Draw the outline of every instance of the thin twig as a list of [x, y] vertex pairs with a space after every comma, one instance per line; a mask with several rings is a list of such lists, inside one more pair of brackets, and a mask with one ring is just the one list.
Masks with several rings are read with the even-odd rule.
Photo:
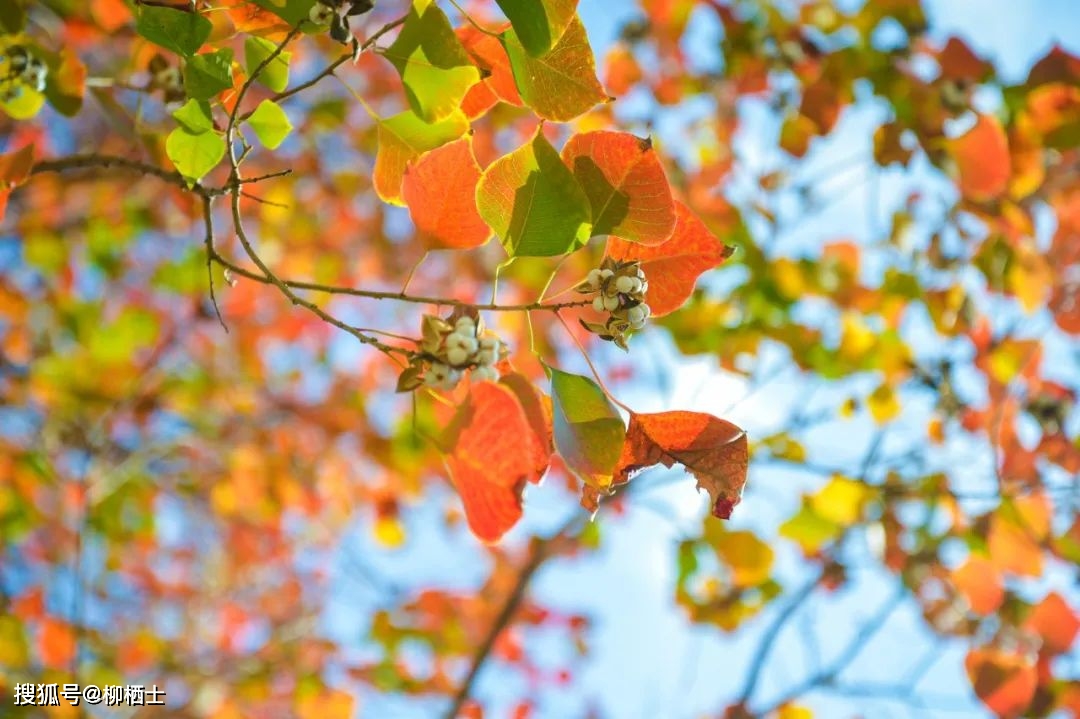
[[213, 264], [216, 253], [214, 249], [214, 233], [212, 215], [212, 199], [208, 197], [203, 197], [203, 214], [206, 233], [204, 240], [206, 251], [206, 264], [210, 297], [219, 322], [227, 334], [229, 330], [223, 318], [217, 301], [213, 273]]

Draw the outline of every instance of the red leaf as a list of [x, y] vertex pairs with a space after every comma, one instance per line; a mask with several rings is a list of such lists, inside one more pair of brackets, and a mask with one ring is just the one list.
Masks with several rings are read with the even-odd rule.
[[491, 230], [479, 215], [475, 202], [476, 187], [481, 175], [481, 169], [472, 153], [471, 138], [466, 137], [431, 151], [406, 169], [402, 189], [402, 193], [416, 227], [430, 241], [440, 248], [467, 249], [482, 245], [491, 237]]
[[734, 424], [707, 414], [687, 411], [672, 411], [652, 414], [631, 414], [624, 448], [615, 470], [615, 483], [626, 483], [633, 472], [660, 463], [669, 468], [678, 462], [698, 480], [698, 489], [703, 488], [710, 494], [713, 515], [723, 519], [729, 518], [733, 508], [740, 500], [748, 469], [748, 450], [746, 433]]
[[[457, 29], [458, 36], [467, 51], [481, 69], [489, 74], [482, 82], [498, 100], [517, 106], [524, 105], [514, 80], [510, 61], [503, 46], [497, 36], [482, 32], [471, 26], [466, 25]], [[506, 28], [497, 28], [494, 32], [500, 32]]]
[[734, 248], [724, 245], [684, 204], [676, 202], [676, 225], [670, 239], [657, 246], [644, 246], [614, 237], [608, 239], [606, 254], [617, 260], [637, 259], [641, 261], [649, 286], [646, 298], [653, 316], [667, 315], [680, 307], [691, 295], [698, 277], [706, 271], [716, 267], [732, 254]]
[[458, 410], [446, 434], [454, 447], [447, 461], [452, 480], [462, 499], [469, 527], [478, 538], [486, 542], [495, 542], [518, 521], [522, 514], [522, 494], [524, 486], [535, 470], [533, 457], [522, 451], [522, 444], [532, 432], [522, 406], [512, 390], [502, 385], [486, 381], [472, 384], [468, 399]]
[[1043, 639], [1043, 649], [1052, 654], [1062, 654], [1069, 651], [1080, 629], [1080, 616], [1066, 601], [1062, 596], [1055, 592], [1051, 592], [1034, 609], [1028, 617], [1026, 625]]
[[676, 224], [675, 208], [667, 178], [650, 141], [624, 132], [597, 131], [574, 135], [566, 144], [561, 154], [563, 160], [571, 169], [591, 202], [594, 235], [614, 234], [632, 242], [650, 245], [661, 244], [671, 237]]
[[965, 667], [976, 694], [983, 703], [1000, 717], [1018, 717], [1028, 707], [1034, 695], [1037, 684], [1037, 669], [1022, 656], [992, 647], [985, 647], [971, 650], [965, 659]]
[[548, 469], [553, 451], [553, 420], [551, 399], [519, 373], [511, 373], [502, 377], [499, 381], [514, 393], [522, 407], [531, 430], [523, 440], [524, 447], [533, 464], [533, 472], [529, 478], [531, 482], [538, 483]]
[[981, 202], [993, 199], [1006, 190], [1011, 173], [1011, 160], [1006, 134], [1000, 122], [992, 115], [981, 115], [973, 128], [964, 135], [950, 142], [950, 148], [959, 172], [958, 184], [963, 195], [970, 200]]

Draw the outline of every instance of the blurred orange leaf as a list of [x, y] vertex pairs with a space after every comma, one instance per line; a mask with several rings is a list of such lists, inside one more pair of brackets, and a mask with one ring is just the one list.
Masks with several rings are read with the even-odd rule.
[[402, 195], [418, 230], [438, 248], [465, 249], [481, 246], [491, 237], [491, 231], [477, 211], [475, 199], [476, 187], [481, 175], [481, 169], [473, 154], [471, 138], [466, 137], [429, 152], [406, 169], [402, 189]]
[[995, 198], [1006, 190], [1011, 174], [1011, 162], [1007, 137], [999, 120], [992, 115], [980, 115], [974, 127], [962, 136], [951, 141], [949, 146], [959, 172], [958, 186], [965, 197], [976, 202], [984, 202]]
[[1029, 705], [1034, 695], [1037, 684], [1037, 669], [1022, 656], [992, 647], [972, 649], [965, 658], [965, 667], [976, 694], [983, 703], [1000, 717], [1007, 718], [1020, 716]]

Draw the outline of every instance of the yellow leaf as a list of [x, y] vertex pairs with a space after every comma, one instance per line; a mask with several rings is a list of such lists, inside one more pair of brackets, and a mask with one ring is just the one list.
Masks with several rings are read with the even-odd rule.
[[789, 258], [779, 258], [773, 263], [772, 276], [779, 292], [788, 299], [793, 300], [799, 299], [807, 293], [807, 284], [802, 269], [799, 264]]
[[373, 528], [373, 532], [375, 540], [384, 547], [392, 549], [400, 547], [404, 544], [406, 537], [405, 531], [400, 519], [394, 516], [378, 517]]
[[733, 583], [740, 587], [749, 587], [759, 585], [770, 577], [775, 552], [767, 544], [750, 531], [725, 532], [715, 539], [715, 547], [718, 554], [731, 570]]
[[345, 692], [325, 689], [317, 693], [300, 697], [297, 701], [297, 716], [301, 719], [349, 719], [353, 716], [354, 702], [353, 697]]
[[852, 312], [845, 312], [842, 318], [842, 332], [839, 347], [839, 355], [849, 362], [857, 362], [873, 349], [877, 341], [875, 333], [865, 324], [860, 315]]
[[867, 399], [867, 405], [875, 421], [879, 424], [884, 424], [899, 416], [901, 407], [891, 386], [882, 383]]
[[812, 555], [817, 553], [821, 547], [838, 536], [841, 530], [840, 525], [819, 515], [808, 506], [804, 505], [798, 513], [784, 522], [779, 531], [780, 535], [797, 543], [806, 555]]
[[786, 704], [778, 710], [776, 719], [813, 719], [813, 712], [808, 708], [792, 704]]
[[823, 488], [809, 499], [810, 506], [818, 516], [841, 525], [850, 524], [861, 518], [871, 490], [862, 482], [840, 476], [834, 476]]
[[1053, 281], [1053, 274], [1044, 256], [1029, 244], [1026, 243], [1017, 248], [1006, 275], [1008, 290], [1014, 294], [1026, 313], [1031, 313], [1043, 306]]

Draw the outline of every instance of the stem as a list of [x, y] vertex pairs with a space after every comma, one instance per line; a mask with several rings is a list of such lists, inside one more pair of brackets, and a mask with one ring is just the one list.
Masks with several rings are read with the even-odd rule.
[[581, 353], [588, 365], [599, 386], [604, 393], [612, 402], [632, 415], [636, 414], [631, 408], [616, 398], [606, 386], [586, 350], [560, 313], [556, 310], [554, 314], [566, 330], [568, 334]]

